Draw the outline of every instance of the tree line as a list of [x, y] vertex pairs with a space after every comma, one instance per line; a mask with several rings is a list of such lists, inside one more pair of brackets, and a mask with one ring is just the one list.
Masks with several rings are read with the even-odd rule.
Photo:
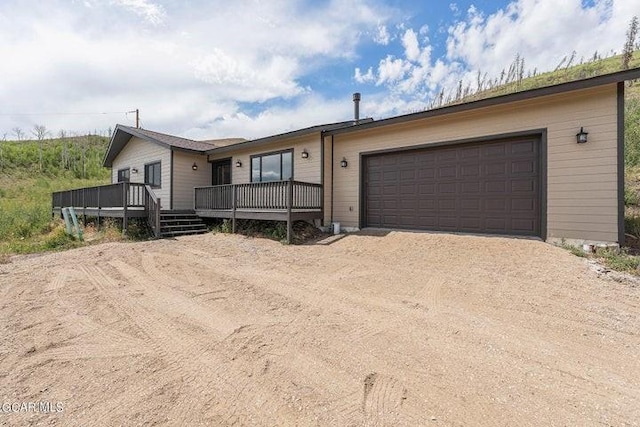
[[98, 135], [68, 135], [66, 131], [60, 131], [56, 139], [47, 139], [48, 134], [45, 126], [35, 125], [32, 132], [35, 138], [28, 140], [23, 139], [15, 141], [0, 140], [0, 173], [8, 174], [9, 172], [23, 174], [36, 173], [51, 176], [68, 175], [77, 178], [85, 179], [94, 178], [103, 178], [109, 174], [102, 164], [104, 155], [110, 138]]

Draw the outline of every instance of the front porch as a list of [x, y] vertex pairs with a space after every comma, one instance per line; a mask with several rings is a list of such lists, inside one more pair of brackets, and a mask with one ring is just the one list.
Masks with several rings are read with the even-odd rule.
[[[287, 222], [287, 240], [291, 242], [293, 221], [306, 220], [310, 221], [323, 218], [323, 189], [321, 184], [288, 180], [280, 181], [195, 187], [194, 192], [194, 213], [201, 218], [219, 218], [231, 220], [233, 233], [236, 231], [236, 220], [241, 219], [271, 220]], [[123, 218], [123, 232], [127, 230], [127, 223], [130, 218], [146, 218], [156, 238], [161, 236], [161, 215], [165, 212], [160, 210], [161, 201], [147, 184], [122, 182], [121, 183], [56, 192], [52, 193], [52, 213], [60, 215], [62, 208], [73, 207], [77, 214], [86, 217], [108, 217]]]

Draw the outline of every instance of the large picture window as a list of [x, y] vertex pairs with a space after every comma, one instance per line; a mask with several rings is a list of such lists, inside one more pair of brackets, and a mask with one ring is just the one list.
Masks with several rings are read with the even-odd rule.
[[127, 168], [126, 169], [122, 169], [118, 170], [117, 175], [117, 182], [130, 182], [130, 170], [131, 169]]
[[290, 179], [293, 175], [293, 165], [292, 150], [289, 150], [281, 152], [252, 156], [251, 161], [251, 181], [256, 182], [277, 181]]
[[145, 165], [145, 184], [149, 185], [153, 188], [161, 188], [161, 162], [156, 162], [149, 164]]

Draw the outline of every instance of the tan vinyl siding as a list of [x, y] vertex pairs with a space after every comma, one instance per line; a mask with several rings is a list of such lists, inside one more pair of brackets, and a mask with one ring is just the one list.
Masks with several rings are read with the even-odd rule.
[[161, 188], [152, 189], [157, 197], [161, 197], [161, 205], [162, 209], [170, 209], [170, 184], [171, 152], [169, 148], [150, 142], [141, 139], [133, 136], [131, 139], [114, 160], [112, 166], [112, 182], [117, 182], [117, 174], [118, 170], [126, 168], [137, 168], [137, 173], [130, 172], [130, 181], [137, 183], [144, 183], [144, 165], [161, 161]]
[[[251, 182], [251, 156], [265, 154], [278, 151], [293, 149], [293, 174], [294, 180], [313, 183], [321, 183], [321, 153], [320, 132], [310, 135], [282, 140], [252, 148], [244, 149], [240, 149], [232, 154], [232, 183], [237, 184]], [[227, 154], [229, 153], [217, 155], [215, 153], [209, 156], [210, 161], [227, 158], [231, 155]], [[306, 159], [301, 158], [301, 153], [305, 148], [310, 156]], [[234, 167], [238, 160], [242, 162], [242, 168]]]
[[[173, 158], [173, 209], [180, 210], [194, 210], [194, 187], [211, 185], [212, 175], [211, 164], [207, 162], [206, 155], [193, 154], [178, 151], [174, 151]], [[199, 170], [195, 171], [191, 168], [194, 162], [197, 164]]]
[[[618, 238], [617, 149], [617, 89], [615, 84], [513, 103], [382, 127], [356, 133], [334, 135], [334, 210], [332, 219], [347, 227], [359, 227], [360, 185], [360, 154], [372, 151], [467, 139], [540, 129], [547, 129], [547, 238], [563, 238], [615, 242]], [[577, 145], [575, 135], [582, 125], [589, 133], [589, 143]], [[340, 168], [339, 163], [344, 156], [350, 163], [347, 169]]]

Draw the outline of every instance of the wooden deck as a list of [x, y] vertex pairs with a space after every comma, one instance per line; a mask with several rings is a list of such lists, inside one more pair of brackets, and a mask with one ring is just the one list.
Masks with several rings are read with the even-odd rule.
[[[246, 219], [281, 221], [287, 222], [287, 240], [291, 242], [293, 221], [323, 219], [323, 186], [319, 184], [288, 180], [282, 181], [195, 187], [194, 211], [199, 217], [230, 219], [232, 223], [232, 231], [236, 231], [236, 219]], [[126, 231], [128, 218], [146, 218], [156, 237], [160, 237], [160, 201], [148, 185], [133, 183], [118, 183], [109, 185], [54, 192], [52, 196], [52, 214], [60, 214], [63, 207], [73, 207], [78, 215], [85, 217], [114, 217], [123, 219], [123, 231]]]
[[61, 214], [62, 208], [73, 207], [76, 213], [85, 217], [94, 217], [99, 218], [106, 217], [123, 218], [123, 233], [127, 230], [128, 218], [147, 218], [155, 236], [159, 237], [160, 225], [160, 199], [156, 197], [152, 190], [148, 185], [136, 183], [121, 182], [121, 183], [62, 191], [52, 193], [52, 215]]
[[317, 184], [291, 180], [281, 181], [199, 187], [195, 187], [195, 196], [194, 205], [196, 214], [201, 217], [231, 219], [232, 223], [232, 231], [236, 231], [236, 219], [248, 219], [282, 221], [287, 221], [287, 240], [291, 242], [293, 221], [323, 219], [323, 188], [321, 184]]

